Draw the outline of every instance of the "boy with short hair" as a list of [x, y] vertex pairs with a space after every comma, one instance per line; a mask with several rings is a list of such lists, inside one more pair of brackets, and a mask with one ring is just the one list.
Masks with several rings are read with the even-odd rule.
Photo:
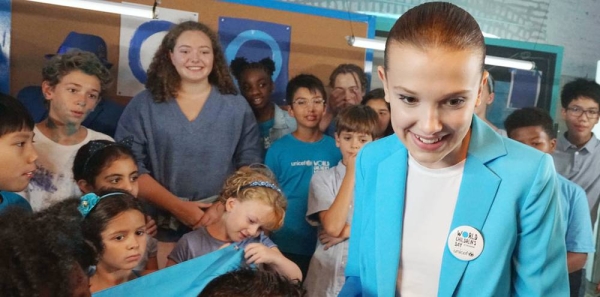
[[562, 175], [582, 187], [586, 191], [592, 221], [592, 225], [596, 222], [600, 195], [600, 140], [592, 132], [593, 127], [598, 123], [598, 119], [600, 107], [600, 85], [593, 81], [584, 79], [577, 79], [566, 84], [561, 93], [561, 115], [567, 125], [567, 131], [563, 134], [558, 136], [558, 140], [556, 150], [553, 154], [556, 169]]
[[26, 188], [36, 168], [35, 161], [38, 156], [33, 146], [33, 132], [34, 124], [33, 120], [23, 105], [16, 99], [4, 94], [0, 94], [0, 153], [0, 186], [0, 213], [8, 207], [13, 206], [21, 207], [31, 212], [31, 207], [25, 199], [13, 192], [21, 191]]
[[[569, 274], [571, 296], [578, 296], [582, 275], [582, 269], [586, 263], [587, 253], [593, 253], [595, 249], [593, 241], [592, 228], [585, 192], [581, 187], [558, 174], [558, 180], [562, 198], [561, 208], [567, 229], [566, 235], [567, 263]], [[546, 111], [536, 108], [525, 108], [515, 111], [507, 117], [504, 123], [509, 138], [513, 139], [549, 154], [553, 154], [556, 144], [556, 138], [552, 119]]]
[[355, 105], [342, 110], [336, 118], [335, 123], [336, 128], [335, 137], [336, 145], [340, 150], [343, 157], [338, 165], [328, 170], [315, 173], [311, 180], [309, 193], [308, 210], [306, 214], [306, 219], [310, 224], [319, 228], [319, 242], [310, 263], [309, 270], [304, 282], [308, 296], [323, 296], [334, 297], [338, 295], [345, 281], [344, 270], [348, 252], [348, 239], [350, 235], [350, 225], [352, 218], [353, 195], [355, 183], [355, 160], [358, 153], [363, 146], [372, 141], [378, 136], [378, 115], [371, 107], [364, 105]]
[[34, 131], [35, 135], [34, 146], [40, 155], [37, 161], [37, 169], [31, 182], [28, 187], [23, 193], [25, 198], [28, 199], [34, 211], [40, 210], [59, 200], [81, 194], [73, 178], [71, 169], [74, 157], [78, 149], [89, 141], [98, 139], [113, 140], [109, 136], [84, 127], [82, 123], [99, 102], [101, 94], [112, 80], [110, 73], [98, 58], [93, 53], [74, 50], [62, 55], [56, 55], [46, 63], [42, 71], [43, 80], [42, 89], [49, 110], [48, 118], [35, 125]]
[[285, 256], [297, 264], [305, 276], [316, 244], [316, 230], [306, 222], [305, 217], [307, 207], [309, 184], [313, 173], [329, 169], [341, 159], [341, 155], [335, 144], [334, 139], [323, 134], [319, 129], [319, 124], [325, 112], [326, 96], [324, 85], [316, 76], [308, 74], [300, 74], [289, 81], [286, 91], [286, 98], [290, 105], [289, 114], [296, 119], [298, 129], [274, 142], [267, 152], [265, 160], [265, 164], [272, 170], [288, 200], [288, 206], [283, 227], [272, 235], [271, 237]]

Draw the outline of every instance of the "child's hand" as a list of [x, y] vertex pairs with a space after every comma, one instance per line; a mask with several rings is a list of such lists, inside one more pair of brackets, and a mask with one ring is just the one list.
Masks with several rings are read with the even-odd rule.
[[327, 250], [331, 247], [341, 242], [345, 241], [348, 237], [333, 237], [329, 235], [323, 230], [322, 229], [319, 233], [319, 240], [324, 246], [324, 250]]
[[269, 264], [274, 263], [281, 254], [270, 248], [261, 243], [251, 243], [246, 246], [245, 250], [245, 254], [244, 256], [248, 264]]
[[153, 220], [151, 216], [146, 216], [146, 234], [147, 234], [153, 237], [157, 234], [157, 226], [155, 220]]

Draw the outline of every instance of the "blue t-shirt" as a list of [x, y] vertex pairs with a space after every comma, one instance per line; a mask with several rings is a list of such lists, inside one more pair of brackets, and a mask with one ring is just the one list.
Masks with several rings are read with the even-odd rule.
[[259, 126], [261, 140], [263, 144], [265, 149], [269, 148], [272, 142], [270, 138], [270, 132], [271, 128], [273, 128], [275, 122], [274, 118], [273, 118], [269, 120], [258, 124]]
[[592, 226], [587, 198], [585, 191], [578, 185], [557, 174], [559, 182], [562, 197], [561, 204], [562, 215], [567, 227], [566, 238], [566, 248], [568, 252], [583, 253], [589, 253], [594, 252], [595, 248], [593, 241]]
[[292, 134], [288, 134], [273, 143], [267, 152], [265, 163], [273, 172], [277, 178], [280, 185], [287, 198], [288, 204], [283, 227], [279, 230], [272, 234], [271, 238], [278, 246], [282, 252], [304, 255], [312, 255], [316, 245], [316, 228], [308, 224], [305, 218], [307, 209], [309, 186], [313, 173], [329, 169], [337, 164], [342, 158], [340, 151], [336, 146], [333, 138], [323, 135], [322, 139], [313, 143], [302, 142], [295, 138]]
[[28, 211], [28, 212], [32, 212], [32, 209], [30, 205], [24, 198], [19, 195], [15, 193], [10, 192], [0, 191], [0, 195], [2, 196], [2, 200], [0, 203], [0, 213], [4, 211], [7, 207], [14, 206], [22, 208]]

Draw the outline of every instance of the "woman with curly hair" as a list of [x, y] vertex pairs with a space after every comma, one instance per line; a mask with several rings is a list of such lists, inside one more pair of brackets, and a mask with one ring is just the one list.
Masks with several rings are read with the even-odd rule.
[[139, 168], [139, 196], [157, 206], [159, 210], [157, 221], [158, 225], [159, 255], [170, 250], [183, 234], [217, 218], [217, 216], [204, 216], [203, 208], [210, 206], [197, 201], [219, 193], [220, 187], [228, 176], [241, 167], [262, 161], [262, 150], [259, 140], [258, 127], [252, 111], [245, 99], [239, 95], [229, 73], [225, 58], [215, 33], [204, 24], [192, 21], [187, 21], [173, 27], [165, 36], [155, 55], [148, 71], [147, 89], [135, 96], [124, 111], [117, 128], [116, 139], [133, 136], [132, 150], [136, 156]]

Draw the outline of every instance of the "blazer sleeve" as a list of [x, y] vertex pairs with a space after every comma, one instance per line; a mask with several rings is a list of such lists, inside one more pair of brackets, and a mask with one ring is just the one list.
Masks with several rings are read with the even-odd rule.
[[536, 176], [529, 192], [523, 201], [520, 208], [519, 225], [516, 247], [513, 256], [513, 291], [510, 296], [569, 296], [568, 272], [566, 265], [565, 228], [559, 209], [560, 197], [556, 173], [550, 156], [545, 154], [541, 160]]
[[364, 179], [363, 155], [362, 150], [357, 157], [355, 167], [355, 176], [354, 211], [351, 226], [346, 271], [345, 269], [346, 281], [339, 295], [340, 296], [362, 296], [362, 286], [360, 276], [360, 250], [361, 246], [360, 242], [363, 229], [362, 222], [362, 212], [364, 209], [364, 204], [367, 186]]

